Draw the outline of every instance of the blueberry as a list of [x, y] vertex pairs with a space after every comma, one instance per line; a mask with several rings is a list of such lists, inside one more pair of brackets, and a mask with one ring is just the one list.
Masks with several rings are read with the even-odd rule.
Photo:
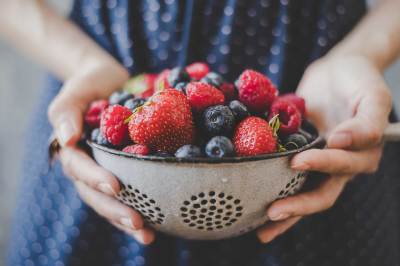
[[101, 132], [100, 130], [97, 136], [96, 143], [103, 146], [112, 148], [114, 146], [105, 138]]
[[185, 82], [179, 82], [174, 88], [179, 91], [184, 92], [182, 93], [186, 94], [186, 85], [189, 83]]
[[288, 150], [293, 150], [298, 149], [308, 144], [307, 138], [301, 134], [297, 133], [290, 135], [284, 139], [284, 147]]
[[238, 122], [249, 116], [250, 116], [250, 114], [247, 108], [244, 104], [237, 100], [234, 100], [229, 103], [229, 107], [234, 115], [237, 122]]
[[145, 102], [145, 100], [141, 98], [132, 99], [134, 98], [127, 100], [124, 104], [124, 106], [128, 108], [133, 111], [138, 107], [144, 104]]
[[134, 98], [133, 94], [130, 93], [125, 91], [117, 91], [113, 93], [112, 93], [110, 97], [109, 98], [109, 105], [114, 105], [118, 104], [120, 105], [124, 105], [125, 102], [130, 99]]
[[200, 82], [203, 82], [211, 85], [217, 88], [219, 88], [224, 82], [224, 80], [221, 75], [218, 74], [214, 72], [209, 72], [206, 76], [201, 79]]
[[100, 129], [99, 128], [95, 128], [91, 133], [91, 138], [89, 139], [93, 142], [97, 142], [97, 138], [100, 133]]
[[222, 105], [213, 106], [209, 107], [204, 111], [203, 116], [203, 126], [206, 133], [210, 136], [215, 136], [219, 135], [228, 136], [232, 135], [235, 124], [235, 118], [233, 112], [226, 106]]
[[190, 81], [190, 77], [188, 73], [183, 68], [179, 67], [174, 67], [170, 72], [167, 79], [170, 86], [175, 88], [176, 85], [181, 82], [188, 82]]
[[194, 145], [184, 145], [177, 150], [175, 154], [175, 157], [180, 158], [190, 158], [201, 157], [202, 155], [201, 149], [198, 147]]
[[235, 155], [234, 148], [234, 147], [230, 139], [224, 136], [216, 136], [211, 139], [207, 144], [205, 148], [205, 153], [206, 151], [207, 156], [214, 158], [231, 157]]

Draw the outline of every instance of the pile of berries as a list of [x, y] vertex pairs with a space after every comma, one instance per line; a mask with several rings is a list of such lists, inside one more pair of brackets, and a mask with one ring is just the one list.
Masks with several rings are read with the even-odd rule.
[[313, 139], [300, 129], [306, 113], [304, 100], [294, 94], [278, 95], [278, 90], [265, 75], [250, 69], [243, 71], [234, 84], [227, 82], [220, 74], [210, 71], [207, 64], [199, 62], [183, 68], [179, 67], [164, 70], [159, 74], [142, 74], [131, 79], [121, 91], [114, 92], [107, 100], [99, 100], [92, 103], [85, 116], [86, 125], [91, 131], [91, 141], [104, 146], [139, 155], [151, 155], [169, 157], [188, 158], [207, 157], [216, 158], [240, 156], [253, 156], [296, 149], [309, 143]]

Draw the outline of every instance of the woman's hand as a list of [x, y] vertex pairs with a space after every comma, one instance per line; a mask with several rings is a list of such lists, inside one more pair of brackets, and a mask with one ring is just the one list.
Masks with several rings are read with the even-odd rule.
[[53, 127], [58, 140], [62, 147], [60, 154], [60, 158], [64, 171], [71, 179], [75, 185], [79, 194], [83, 200], [99, 214], [107, 219], [114, 225], [120, 229], [131, 235], [143, 244], [148, 244], [154, 240], [154, 233], [150, 230], [144, 227], [143, 221], [139, 214], [128, 206], [124, 205], [113, 197], [120, 191], [119, 182], [111, 173], [97, 165], [90, 157], [76, 146], [77, 141], [81, 138], [83, 123], [83, 115], [90, 102], [97, 99], [106, 98], [115, 90], [120, 88], [124, 84], [128, 78], [128, 72], [122, 67], [115, 64], [93, 65], [87, 70], [82, 69], [82, 71], [78, 76], [74, 76], [66, 81], [63, 87], [58, 95], [51, 104], [48, 111], [48, 115]]
[[367, 59], [361, 56], [342, 55], [331, 53], [309, 66], [302, 79], [296, 93], [305, 98], [308, 112], [308, 117], [327, 138], [327, 149], [321, 150], [314, 149], [303, 152], [295, 156], [291, 162], [291, 167], [296, 170], [305, 171], [317, 171], [327, 173], [327, 177], [317, 189], [274, 202], [267, 210], [267, 214], [272, 222], [258, 231], [258, 236], [262, 242], [267, 243], [284, 232], [297, 222], [301, 217], [325, 210], [331, 207], [339, 196], [347, 182], [355, 175], [361, 173], [373, 173], [377, 169], [382, 152], [381, 139], [384, 130], [388, 123], [388, 118], [391, 108], [391, 95], [380, 71]]

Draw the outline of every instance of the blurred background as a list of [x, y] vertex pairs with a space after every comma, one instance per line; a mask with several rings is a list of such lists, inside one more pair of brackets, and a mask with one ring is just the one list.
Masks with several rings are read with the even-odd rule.
[[[0, 150], [0, 238], [0, 265], [4, 265], [4, 252], [6, 248], [7, 239], [16, 200], [19, 181], [20, 160], [23, 153], [23, 149], [24, 137], [29, 137], [29, 130], [27, 127], [27, 118], [37, 100], [37, 96], [44, 78], [44, 69], [25, 58], [10, 46], [0, 40]], [[386, 71], [385, 75], [388, 82], [393, 91], [393, 96], [396, 106], [400, 107], [400, 61], [397, 61], [391, 68]], [[71, 1], [58, 1], [48, 1], [64, 14], [68, 12]]]

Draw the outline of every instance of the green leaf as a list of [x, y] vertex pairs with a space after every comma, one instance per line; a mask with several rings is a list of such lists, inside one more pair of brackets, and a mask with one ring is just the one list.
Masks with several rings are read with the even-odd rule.
[[278, 136], [277, 133], [279, 129], [281, 124], [279, 118], [279, 114], [276, 115], [270, 119], [269, 124], [273, 131], [274, 136], [276, 137]]
[[282, 144], [278, 143], [278, 152], [286, 152], [287, 150]]
[[145, 74], [141, 74], [136, 76], [135, 76], [128, 80], [125, 84], [123, 88], [123, 90], [133, 94], [140, 94], [146, 90], [147, 90], [147, 85], [146, 81]]

